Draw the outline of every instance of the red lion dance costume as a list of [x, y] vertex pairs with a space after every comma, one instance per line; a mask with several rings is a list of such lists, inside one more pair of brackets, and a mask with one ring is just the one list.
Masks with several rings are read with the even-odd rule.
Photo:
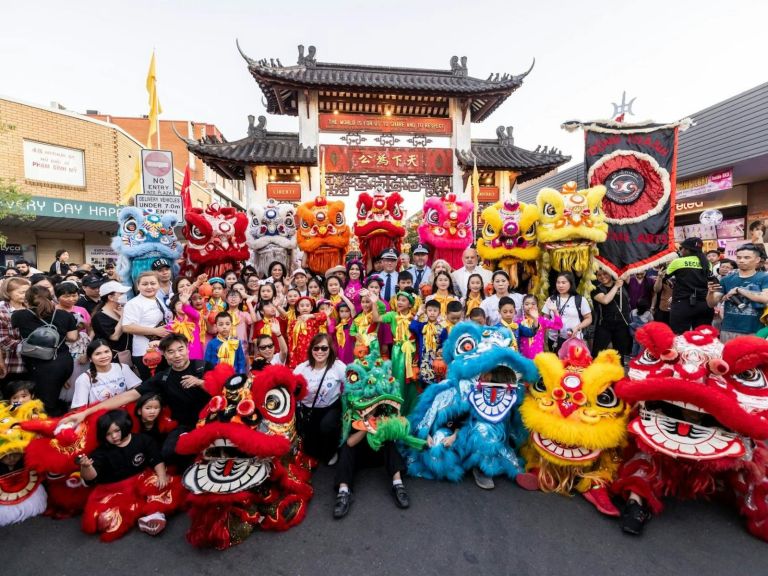
[[402, 195], [394, 191], [388, 195], [381, 191], [377, 191], [372, 195], [365, 193], [360, 194], [357, 203], [357, 220], [353, 228], [354, 234], [358, 239], [364, 262], [367, 268], [372, 267], [371, 260], [388, 248], [393, 248], [399, 253], [401, 249], [401, 241], [405, 234], [405, 230], [402, 222], [404, 215]]
[[297, 242], [300, 249], [306, 254], [306, 267], [315, 273], [323, 274], [330, 268], [343, 264], [344, 256], [350, 240], [350, 231], [344, 215], [344, 203], [340, 201], [328, 201], [325, 196], [319, 196], [312, 201], [306, 202], [300, 205], [297, 210]]
[[472, 219], [473, 205], [470, 200], [459, 200], [453, 192], [441, 197], [434, 197], [426, 199], [423, 210], [424, 219], [417, 229], [420, 241], [428, 246], [430, 251], [430, 261], [437, 259], [445, 259], [453, 269], [463, 268], [462, 253], [472, 242]]
[[191, 278], [204, 273], [211, 277], [222, 277], [227, 270], [239, 272], [244, 262], [249, 260], [250, 254], [246, 239], [246, 232], [249, 223], [246, 214], [231, 207], [221, 207], [215, 203], [204, 209], [198, 207], [189, 209], [185, 216], [185, 223], [182, 233], [186, 241], [183, 257], [185, 262], [181, 273]]
[[183, 474], [182, 481], [189, 492], [187, 499], [191, 521], [187, 539], [194, 546], [224, 549], [241, 542], [254, 530], [285, 530], [301, 522], [312, 494], [310, 460], [301, 453], [294, 423], [295, 405], [306, 393], [306, 381], [283, 366], [270, 366], [250, 374], [235, 374], [231, 366], [221, 364], [205, 375], [205, 387], [212, 397], [195, 430], [181, 436], [177, 446], [177, 453], [198, 455], [196, 462]]
[[629, 431], [634, 440], [633, 452], [621, 468], [613, 490], [626, 495], [633, 491], [646, 501], [653, 514], [659, 514], [663, 508], [662, 497], [669, 496], [684, 499], [708, 498], [720, 492], [730, 493], [746, 520], [748, 530], [757, 537], [768, 541], [768, 448], [765, 444], [768, 434], [768, 341], [752, 336], [737, 337], [724, 345], [717, 339], [717, 331], [707, 325], [675, 337], [669, 326], [654, 322], [637, 331], [637, 339], [647, 349], [631, 362], [629, 377], [617, 383], [616, 392], [625, 401], [638, 404], [636, 417], [629, 422]]

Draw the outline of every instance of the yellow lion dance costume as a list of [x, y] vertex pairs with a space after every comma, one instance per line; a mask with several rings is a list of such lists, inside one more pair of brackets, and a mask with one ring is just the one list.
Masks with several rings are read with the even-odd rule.
[[540, 353], [533, 359], [543, 378], [530, 386], [520, 409], [522, 419], [531, 436], [521, 450], [526, 462], [527, 478], [517, 481], [524, 488], [569, 495], [575, 490], [580, 493], [602, 513], [616, 517], [620, 513], [610, 501], [607, 487], [615, 477], [620, 464], [621, 451], [626, 442], [629, 407], [615, 395], [613, 385], [625, 376], [619, 355], [613, 350], [604, 350], [593, 361], [588, 350], [581, 344], [575, 344], [564, 350], [566, 357], [563, 361], [553, 353]]
[[536, 261], [541, 254], [537, 241], [537, 224], [539, 216], [536, 206], [507, 199], [498, 202], [482, 211], [483, 228], [477, 243], [478, 254], [484, 260], [493, 262], [496, 268], [506, 271], [509, 275], [511, 288], [517, 288], [521, 279], [518, 273], [518, 264], [523, 264], [523, 276], [531, 278], [536, 282]]
[[597, 244], [607, 240], [608, 227], [602, 207], [602, 201], [607, 189], [601, 185], [582, 190], [577, 190], [577, 184], [571, 181], [565, 184], [560, 192], [551, 188], [542, 188], [537, 195], [539, 223], [537, 237], [539, 246], [542, 250], [538, 271], [540, 280], [537, 291], [537, 297], [541, 303], [549, 296], [549, 274], [551, 269], [557, 272], [572, 272], [580, 281], [576, 291], [587, 299], [594, 288], [593, 284], [597, 263], [595, 257], [598, 253]]

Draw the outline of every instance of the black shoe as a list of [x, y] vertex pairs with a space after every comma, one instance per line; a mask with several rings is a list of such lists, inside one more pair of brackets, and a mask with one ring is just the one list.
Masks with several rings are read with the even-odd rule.
[[392, 485], [392, 494], [396, 504], [399, 508], [404, 509], [409, 508], [410, 504], [410, 500], [406, 490], [403, 484]]
[[641, 535], [643, 530], [644, 525], [650, 517], [650, 515], [646, 507], [634, 500], [629, 500], [626, 504], [622, 512], [621, 519], [621, 527], [624, 532], [633, 535]]
[[339, 492], [336, 497], [335, 503], [333, 511], [333, 517], [336, 519], [340, 519], [344, 517], [348, 514], [351, 505], [352, 497], [351, 492]]

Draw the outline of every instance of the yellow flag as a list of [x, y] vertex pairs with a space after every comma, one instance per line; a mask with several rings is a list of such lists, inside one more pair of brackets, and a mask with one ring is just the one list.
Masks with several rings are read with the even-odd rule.
[[[149, 97], [149, 128], [146, 147], [152, 149], [152, 136], [157, 133], [158, 127], [158, 118], [162, 111], [157, 92], [156, 81], [156, 66], [155, 55], [153, 51], [146, 81], [146, 87]], [[158, 136], [158, 148], [159, 146], [159, 134]]]
[[477, 172], [476, 157], [473, 161], [472, 188], [472, 192], [474, 205], [473, 212], [473, 235], [475, 241], [477, 238], [477, 231], [479, 212], [479, 173]]
[[137, 193], [141, 192], [141, 166], [140, 157], [135, 158], [134, 170], [131, 179], [127, 185], [120, 203], [122, 205], [128, 205], [129, 200]]

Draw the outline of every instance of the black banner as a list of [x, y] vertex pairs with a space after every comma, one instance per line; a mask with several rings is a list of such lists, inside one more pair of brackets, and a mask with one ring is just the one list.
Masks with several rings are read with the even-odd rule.
[[601, 184], [606, 187], [606, 194], [602, 205], [609, 228], [607, 240], [599, 246], [599, 260], [602, 266], [609, 269], [617, 276], [649, 268], [665, 260], [667, 256], [675, 251], [673, 228], [677, 147], [677, 126], [622, 126], [613, 123], [605, 126], [595, 125], [585, 126], [586, 142], [585, 158], [586, 178], [589, 187]]

